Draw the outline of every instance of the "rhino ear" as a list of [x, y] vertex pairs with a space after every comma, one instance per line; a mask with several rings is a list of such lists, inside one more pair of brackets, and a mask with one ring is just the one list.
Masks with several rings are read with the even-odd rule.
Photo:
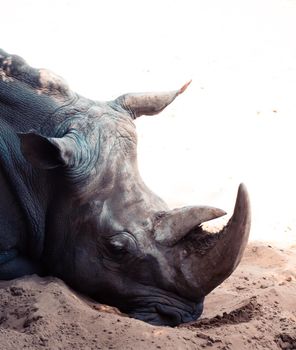
[[134, 119], [142, 115], [152, 115], [157, 114], [163, 110], [167, 106], [179, 95], [185, 91], [188, 86], [191, 82], [191, 80], [180, 89], [175, 91], [166, 92], [162, 92], [154, 93], [156, 92], [138, 93], [130, 93], [120, 96], [113, 102], [116, 105], [120, 105], [124, 109], [129, 112]]
[[29, 132], [27, 133], [18, 133], [20, 140], [22, 153], [26, 159], [34, 166], [38, 168], [45, 169], [51, 169], [64, 166], [68, 166], [71, 162], [74, 155], [73, 141], [65, 136], [61, 138], [57, 138], [45, 137], [35, 132]]

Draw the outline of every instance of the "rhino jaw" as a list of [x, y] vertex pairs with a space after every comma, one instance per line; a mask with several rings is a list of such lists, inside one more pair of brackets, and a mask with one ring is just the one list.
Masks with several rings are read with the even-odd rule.
[[181, 240], [173, 247], [174, 251], [175, 266], [177, 270], [176, 281], [176, 287], [179, 294], [193, 300], [199, 300], [203, 298], [232, 274], [232, 273], [238, 265], [241, 259], [248, 240], [251, 222], [251, 212], [249, 198], [247, 190], [243, 183], [239, 187], [233, 215], [225, 227], [215, 234], [211, 234], [205, 230], [200, 226], [193, 229]]

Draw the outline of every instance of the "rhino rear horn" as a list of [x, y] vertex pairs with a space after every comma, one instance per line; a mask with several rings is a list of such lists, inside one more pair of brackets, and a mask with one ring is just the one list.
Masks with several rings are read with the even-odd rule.
[[218, 218], [226, 214], [226, 212], [220, 209], [214, 207], [204, 206], [190, 206], [171, 210], [170, 211], [157, 213], [155, 219], [154, 230], [155, 240], [160, 244], [168, 246], [172, 246], [185, 236], [187, 235], [190, 230], [200, 225], [204, 222]]
[[120, 96], [113, 102], [115, 105], [119, 105], [124, 109], [131, 114], [132, 118], [135, 119], [142, 115], [152, 115], [157, 114], [170, 104], [175, 98], [186, 90], [191, 81], [188, 81], [181, 89], [177, 90], [168, 92], [157, 92], [135, 93], [130, 93]]

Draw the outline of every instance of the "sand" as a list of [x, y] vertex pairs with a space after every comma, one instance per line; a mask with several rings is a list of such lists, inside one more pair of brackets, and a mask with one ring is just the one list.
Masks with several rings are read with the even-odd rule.
[[0, 282], [1, 309], [0, 314], [0, 339], [1, 349], [9, 350], [22, 349], [165, 349], [200, 349], [204, 348], [219, 349], [296, 349], [296, 246], [283, 250], [266, 243], [254, 242], [247, 247], [243, 260], [234, 274], [206, 298], [204, 313], [198, 321], [174, 328], [166, 327], [156, 327], [123, 315], [117, 309], [92, 302], [69, 288], [60, 280], [52, 277], [44, 278], [29, 276], [6, 282]]

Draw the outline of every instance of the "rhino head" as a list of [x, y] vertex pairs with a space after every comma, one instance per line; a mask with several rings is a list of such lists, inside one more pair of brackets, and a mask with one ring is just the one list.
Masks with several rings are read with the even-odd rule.
[[[201, 224], [226, 214], [222, 209], [206, 206], [191, 206], [170, 210], [166, 204], [145, 185], [138, 171], [137, 158], [137, 138], [134, 120], [142, 115], [153, 115], [160, 112], [187, 88], [187, 84], [177, 91], [158, 93], [125, 94], [112, 101], [104, 102], [91, 101], [71, 92], [63, 81], [43, 70], [33, 70], [17, 57], [13, 68], [18, 74], [8, 76], [20, 82], [26, 77], [26, 87], [36, 97], [34, 101], [44, 104], [40, 111], [50, 109], [46, 121], [41, 122], [44, 128], [34, 126], [34, 130], [19, 133], [21, 150], [27, 161], [48, 180], [44, 245], [41, 259], [49, 274], [60, 277], [75, 288], [99, 301], [113, 305], [131, 316], [156, 325], [175, 325], [197, 319], [202, 312], [204, 297], [225, 280], [232, 273], [239, 263], [248, 239], [250, 228], [250, 207], [247, 191], [243, 183], [239, 187], [233, 215], [227, 225], [214, 235], [206, 231]], [[7, 84], [15, 83], [7, 78]], [[24, 101], [21, 107], [30, 102]]]

